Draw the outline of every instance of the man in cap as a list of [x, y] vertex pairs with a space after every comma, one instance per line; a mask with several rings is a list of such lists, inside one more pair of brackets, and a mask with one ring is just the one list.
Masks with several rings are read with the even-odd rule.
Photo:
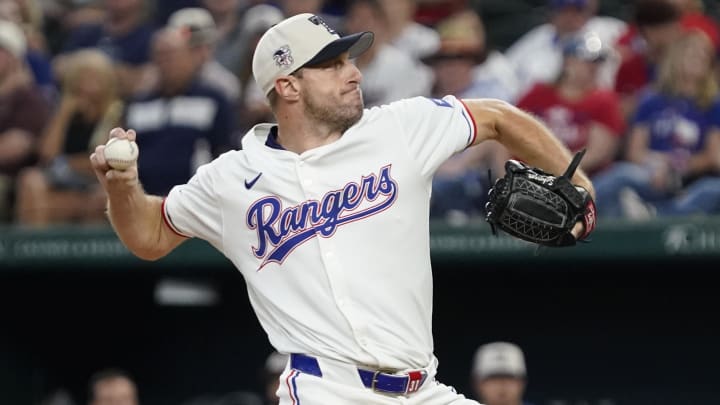
[[[469, 9], [454, 14], [439, 21], [435, 26], [440, 36], [440, 48], [433, 54], [423, 60], [433, 69], [434, 74], [433, 97], [441, 97], [450, 94], [460, 98], [476, 98], [483, 97], [500, 99], [509, 102], [514, 102], [517, 80], [510, 65], [499, 52], [488, 52], [484, 24], [476, 12]], [[471, 218], [483, 215], [489, 188], [498, 176], [503, 177], [505, 161], [510, 157], [503, 146], [495, 142], [487, 142], [454, 155], [440, 166], [433, 181], [433, 192], [430, 215], [434, 218], [442, 218], [453, 224], [464, 224]], [[514, 81], [513, 85], [508, 85], [507, 77], [512, 77]]]
[[[189, 182], [175, 186], [165, 198], [146, 194], [138, 179], [135, 165], [124, 171], [110, 170], [101, 145], [91, 157], [97, 176], [109, 196], [109, 219], [122, 242], [137, 256], [149, 260], [161, 258], [192, 236], [204, 239], [224, 254], [242, 272], [253, 308], [274, 349], [290, 357], [278, 381], [280, 405], [358, 404], [478, 405], [436, 379], [438, 361], [434, 354], [432, 330], [432, 274], [429, 246], [429, 201], [432, 178], [439, 165], [455, 153], [490, 139], [501, 143], [520, 159], [559, 176], [570, 164], [571, 153], [534, 117], [501, 100], [416, 97], [365, 110], [360, 84], [363, 78], [353, 60], [372, 45], [372, 32], [359, 32], [342, 37], [318, 15], [302, 13], [288, 18], [270, 28], [258, 41], [253, 60], [253, 75], [266, 96], [278, 122], [257, 124], [243, 136], [241, 150], [230, 151], [201, 167]], [[578, 221], [572, 236], [583, 239], [594, 228], [594, 221]], [[114, 128], [109, 136], [124, 139], [142, 139], [133, 129]], [[581, 170], [571, 180], [592, 194], [592, 185]]]
[[157, 82], [152, 89], [127, 101], [122, 122], [145, 134], [137, 140], [138, 149], [143, 150], [137, 161], [141, 180], [147, 192], [157, 195], [166, 195], [175, 184], [187, 181], [195, 172], [198, 167], [232, 148], [233, 144], [231, 136], [236, 127], [235, 106], [217, 86], [208, 82], [202, 75], [202, 66], [207, 62], [197, 54], [203, 52], [192, 45], [183, 28], [165, 27], [154, 34], [152, 45], [152, 63], [158, 73]]
[[189, 46], [195, 49], [195, 53], [203, 62], [200, 72], [201, 80], [223, 92], [233, 104], [238, 104], [240, 97], [240, 84], [238, 78], [213, 56], [219, 35], [214, 19], [207, 9], [199, 7], [188, 7], [176, 11], [168, 18], [168, 26], [182, 30], [187, 39]]
[[518, 107], [533, 114], [542, 120], [571, 151], [575, 152], [586, 149], [587, 151], [580, 166], [592, 177], [609, 167], [616, 159], [626, 127], [619, 96], [613, 89], [599, 88], [597, 78], [600, 73], [601, 65], [609, 55], [608, 49], [594, 33], [587, 33], [567, 42], [563, 48], [563, 61], [561, 70], [557, 78], [552, 82], [535, 84], [517, 103]]
[[[627, 25], [624, 21], [614, 17], [596, 15], [597, 7], [597, 0], [548, 0], [547, 4], [549, 13], [549, 18], [547, 23], [537, 26], [519, 38], [507, 49], [506, 54], [515, 67], [517, 75], [521, 82], [521, 95], [538, 82], [549, 82], [555, 79], [561, 70], [563, 58], [563, 49], [567, 41], [589, 32], [595, 33], [604, 44], [613, 44], [626, 29]], [[612, 87], [619, 61], [613, 56], [606, 59], [603, 63], [597, 83], [602, 87]]]
[[522, 401], [526, 385], [526, 368], [524, 356], [522, 350], [516, 344], [505, 342], [494, 342], [480, 346], [475, 355], [472, 376], [473, 389], [477, 398], [485, 405], [531, 405]]

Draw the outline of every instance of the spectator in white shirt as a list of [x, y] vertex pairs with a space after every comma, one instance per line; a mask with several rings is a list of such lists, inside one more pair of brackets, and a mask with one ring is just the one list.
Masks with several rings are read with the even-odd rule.
[[[565, 43], [587, 32], [594, 32], [603, 43], [611, 44], [616, 42], [617, 38], [625, 31], [627, 24], [622, 20], [612, 17], [595, 15], [597, 8], [597, 0], [549, 0], [548, 4], [550, 12], [549, 22], [533, 29], [522, 36], [507, 49], [506, 54], [514, 65], [518, 76], [521, 81], [521, 93], [527, 92], [536, 82], [550, 82], [558, 76], [562, 65], [562, 50]], [[613, 86], [615, 74], [618, 64], [618, 58], [610, 54], [602, 66], [598, 79], [600, 87], [608, 88]]]
[[354, 0], [348, 10], [345, 27], [347, 32], [373, 31], [375, 35], [374, 45], [356, 59], [356, 64], [363, 75], [361, 86], [366, 107], [385, 104], [403, 98], [418, 96], [426, 96], [430, 94], [433, 76], [431, 69], [405, 52], [388, 43], [387, 18], [379, 0]]
[[407, 52], [414, 58], [419, 59], [426, 57], [434, 53], [438, 48], [440, 44], [440, 40], [436, 31], [432, 28], [419, 23], [414, 18], [417, 8], [417, 0], [380, 0], [386, 16], [388, 25], [388, 42], [398, 48]]

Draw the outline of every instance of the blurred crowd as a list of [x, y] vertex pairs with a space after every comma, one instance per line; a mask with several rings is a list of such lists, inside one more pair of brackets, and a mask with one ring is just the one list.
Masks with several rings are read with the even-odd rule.
[[[363, 75], [362, 90], [368, 108], [408, 97], [497, 98], [518, 106], [542, 120], [572, 151], [588, 149], [581, 165], [595, 183], [599, 217], [641, 220], [670, 215], [704, 215], [720, 213], [720, 106], [719, 81], [720, 34], [717, 11], [701, 0], [629, 0], [621, 15], [601, 15], [599, 0], [562, 0], [528, 1], [535, 15], [541, 13], [545, 21], [518, 35], [506, 47], [493, 44], [488, 34], [494, 20], [483, 18], [496, 2], [463, 0], [153, 0], [0, 0], [0, 222], [28, 226], [105, 223], [105, 199], [89, 166], [89, 153], [107, 140], [108, 129], [119, 125], [138, 132], [140, 180], [148, 193], [164, 196], [173, 185], [186, 182], [199, 166], [228, 150], [240, 148], [240, 138], [256, 123], [274, 121], [266, 99], [253, 80], [250, 66], [255, 43], [268, 27], [291, 15], [303, 12], [317, 13], [340, 32], [374, 31], [375, 45], [355, 61]], [[483, 215], [488, 186], [504, 173], [504, 162], [513, 156], [499, 144], [491, 141], [457, 154], [438, 169], [433, 186], [430, 217], [461, 224]]]
[[[73, 395], [63, 387], [59, 387], [54, 391], [50, 393], [41, 401], [41, 405], [141, 405], [142, 401], [144, 384], [125, 368], [108, 367], [96, 370], [88, 377], [88, 388], [86, 397], [82, 398]], [[286, 366], [289, 356], [276, 352], [272, 352], [267, 357], [264, 364], [258, 368], [258, 385], [256, 389], [231, 391], [220, 393], [200, 393], [181, 402], [180, 405], [278, 405], [279, 399], [276, 393], [279, 387], [279, 378]]]
[[[469, 359], [470, 370], [469, 377], [470, 389], [466, 396], [477, 400], [486, 405], [534, 405], [525, 399], [528, 377], [525, 355], [522, 349], [515, 343], [503, 341], [494, 341], [480, 345]], [[278, 379], [289, 363], [289, 356], [274, 351], [269, 354], [259, 370], [259, 383], [257, 389], [232, 391], [219, 394], [201, 394], [183, 401], [180, 405], [275, 405], [279, 404], [278, 389], [283, 390]], [[135, 379], [129, 371], [119, 368], [104, 368], [94, 372], [88, 379], [87, 405], [141, 405], [143, 383]], [[72, 397], [66, 390], [61, 389], [49, 395], [41, 405], [78, 405], [83, 403], [81, 399]], [[551, 405], [593, 404], [613, 405], [612, 400], [582, 400], [557, 398], [549, 401]]]

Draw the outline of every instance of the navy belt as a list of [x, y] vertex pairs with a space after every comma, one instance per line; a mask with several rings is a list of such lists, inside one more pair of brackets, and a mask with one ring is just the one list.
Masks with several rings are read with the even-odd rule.
[[[427, 377], [427, 372], [424, 370], [411, 371], [401, 375], [384, 373], [380, 371], [362, 369], [358, 367], [357, 371], [364, 386], [377, 392], [396, 394], [403, 394], [412, 393], [418, 390], [422, 385]], [[322, 372], [316, 358], [302, 354], [290, 354], [291, 368], [318, 377], [322, 377]]]

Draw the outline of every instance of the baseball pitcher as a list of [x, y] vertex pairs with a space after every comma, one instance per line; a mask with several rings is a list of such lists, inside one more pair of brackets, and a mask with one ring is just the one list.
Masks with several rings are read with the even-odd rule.
[[[253, 58], [253, 72], [278, 121], [255, 126], [244, 136], [241, 150], [227, 152], [199, 169], [188, 183], [175, 186], [166, 197], [145, 195], [134, 166], [122, 171], [109, 168], [100, 145], [90, 159], [108, 196], [108, 216], [119, 238], [136, 255], [149, 261], [163, 257], [188, 238], [203, 238], [225, 255], [244, 276], [252, 306], [273, 347], [290, 356], [277, 393], [282, 405], [349, 404], [476, 404], [435, 379], [438, 361], [434, 354], [431, 330], [433, 286], [429, 246], [429, 205], [432, 177], [439, 165], [455, 153], [486, 140], [498, 140], [525, 164], [539, 167], [552, 183], [553, 176], [565, 172], [571, 159], [570, 153], [535, 119], [507, 103], [490, 99], [461, 100], [451, 96], [438, 99], [416, 97], [365, 110], [360, 85], [362, 76], [351, 60], [372, 45], [373, 33], [363, 32], [342, 37], [319, 17], [300, 13], [270, 28], [259, 41]], [[569, 176], [575, 190], [582, 191], [582, 216], [565, 214], [563, 241], [582, 239], [592, 230], [592, 185], [580, 170]], [[134, 140], [137, 135], [133, 129], [115, 128], [109, 136]], [[510, 198], [501, 205], [522, 211], [524, 198]], [[503, 187], [506, 198], [511, 186]]]

